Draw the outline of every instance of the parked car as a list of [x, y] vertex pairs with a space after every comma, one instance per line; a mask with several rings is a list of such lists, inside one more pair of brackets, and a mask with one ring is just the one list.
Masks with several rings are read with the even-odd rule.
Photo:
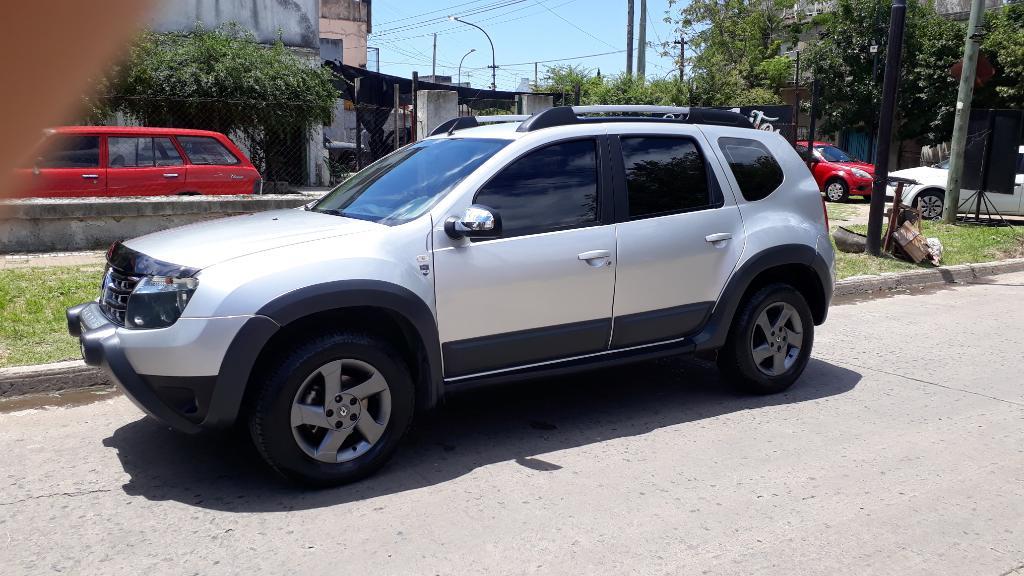
[[[113, 244], [99, 299], [67, 310], [68, 331], [79, 338], [86, 363], [103, 367], [137, 405], [166, 424], [188, 433], [244, 422], [264, 459], [285, 477], [317, 485], [332, 485], [365, 477], [389, 459], [416, 413], [433, 407], [449, 392], [477, 385], [554, 375], [677, 354], [716, 354], [727, 381], [758, 395], [786, 390], [807, 367], [816, 327], [825, 321], [834, 286], [834, 261], [821, 194], [798, 154], [781, 135], [752, 128], [747, 118], [732, 112], [653, 106], [554, 107], [517, 121], [479, 127], [471, 116], [442, 124], [428, 137], [377, 161], [303, 209], [273, 211], [196, 224]], [[611, 114], [656, 113], [645, 119]]]
[[[925, 219], [939, 219], [943, 211], [948, 173], [948, 159], [935, 165], [919, 167], [891, 172], [890, 176], [897, 176], [914, 180], [920, 184], [904, 186], [902, 203], [919, 207]], [[985, 195], [995, 209], [1004, 215], [1013, 215], [1024, 216], [1024, 145], [1019, 150], [1014, 190], [1012, 194], [990, 193]], [[972, 197], [974, 190], [961, 190], [959, 213], [973, 212], [975, 205]], [[887, 197], [891, 201], [896, 187], [890, 185], [887, 190]]]
[[75, 126], [50, 129], [45, 132], [40, 155], [16, 173], [15, 195], [23, 197], [72, 197], [113, 196], [254, 194], [260, 192], [261, 180], [259, 172], [226, 135], [212, 131], [163, 128], [98, 126]]
[[[874, 166], [857, 159], [848, 153], [833, 145], [815, 141], [810, 159], [812, 173], [820, 189], [829, 201], [840, 202], [848, 200], [851, 195], [870, 196], [873, 184]], [[807, 155], [807, 141], [797, 141], [796, 145], [798, 152]]]

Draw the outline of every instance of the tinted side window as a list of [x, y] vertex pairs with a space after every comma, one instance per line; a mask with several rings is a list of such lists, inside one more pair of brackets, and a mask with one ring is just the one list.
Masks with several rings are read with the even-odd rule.
[[166, 166], [179, 166], [183, 164], [182, 157], [169, 138], [165, 137], [153, 138], [153, 155], [155, 166], [161, 167]]
[[36, 163], [39, 168], [94, 168], [99, 167], [99, 137], [95, 136], [61, 135], [53, 135], [45, 145], [45, 151]]
[[498, 212], [502, 220], [503, 237], [544, 232], [596, 222], [598, 218], [598, 182], [595, 140], [581, 140], [554, 144], [530, 153], [509, 165], [477, 193], [475, 202], [492, 208]]
[[694, 141], [687, 138], [655, 137], [629, 137], [620, 139], [624, 159], [629, 206], [629, 216], [633, 218], [702, 208], [711, 204], [706, 168], [704, 160]]
[[198, 136], [178, 136], [178, 140], [192, 164], [213, 165], [234, 165], [239, 163], [238, 159], [226, 148], [214, 138]]
[[783, 170], [769, 150], [760, 142], [748, 139], [723, 137], [719, 139], [719, 145], [727, 160], [744, 198], [749, 201], [761, 200], [769, 195], [781, 185], [784, 179]]
[[153, 167], [152, 156], [152, 138], [123, 137], [108, 137], [108, 145], [109, 167]]

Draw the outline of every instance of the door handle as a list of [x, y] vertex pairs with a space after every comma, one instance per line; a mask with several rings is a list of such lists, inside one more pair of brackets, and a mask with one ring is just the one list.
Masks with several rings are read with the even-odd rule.
[[716, 233], [714, 234], [710, 234], [705, 237], [706, 242], [713, 243], [719, 242], [723, 242], [732, 239], [732, 233]]
[[165, 173], [162, 175], [166, 178], [176, 178], [180, 175], [177, 173]]
[[99, 174], [83, 174], [80, 176], [84, 179], [97, 179], [100, 177]]
[[611, 252], [607, 250], [595, 250], [578, 254], [578, 259], [585, 262], [592, 267], [602, 267], [611, 264]]

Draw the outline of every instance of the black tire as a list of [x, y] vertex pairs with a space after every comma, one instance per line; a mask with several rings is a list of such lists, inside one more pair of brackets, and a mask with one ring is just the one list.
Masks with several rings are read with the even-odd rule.
[[826, 182], [824, 191], [826, 199], [831, 202], [846, 202], [850, 199], [849, 192], [849, 188], [846, 182], [839, 178], [833, 178]]
[[[266, 462], [286, 479], [317, 487], [336, 486], [361, 479], [375, 472], [392, 457], [411, 422], [414, 412], [414, 386], [407, 367], [399, 355], [387, 342], [365, 334], [350, 332], [332, 332], [316, 336], [279, 355], [265, 367], [266, 378], [252, 382], [258, 388], [251, 404], [249, 416], [249, 429], [253, 442]], [[380, 437], [361, 455], [349, 461], [327, 463], [315, 459], [302, 450], [294, 434], [291, 420], [292, 404], [300, 388], [310, 375], [326, 364], [339, 359], [351, 359], [371, 365], [386, 381], [390, 396], [390, 416]]]
[[944, 206], [944, 194], [940, 192], [932, 190], [928, 190], [918, 194], [914, 201], [914, 205], [922, 211], [922, 218], [930, 220], [937, 220], [941, 218]]
[[[726, 344], [718, 356], [719, 367], [726, 379], [743, 391], [755, 394], [771, 394], [785, 391], [799, 378], [808, 363], [813, 343], [814, 325], [812, 314], [806, 301], [800, 293], [787, 284], [773, 283], [760, 289], [743, 303], [734, 318]], [[782, 341], [778, 346], [787, 346], [786, 352], [793, 354], [792, 364], [779, 374], [770, 376], [754, 359], [753, 343], [759, 335], [755, 333], [757, 322], [762, 313], [778, 307], [788, 306], [795, 312], [799, 319], [802, 334], [800, 348], [796, 350]]]

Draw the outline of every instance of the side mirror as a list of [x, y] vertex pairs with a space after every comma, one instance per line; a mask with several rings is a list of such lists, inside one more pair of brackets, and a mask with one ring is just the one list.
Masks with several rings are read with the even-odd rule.
[[449, 237], [454, 239], [465, 238], [493, 238], [501, 235], [501, 216], [490, 208], [480, 205], [472, 205], [466, 209], [462, 216], [452, 216], [445, 220], [445, 231]]

